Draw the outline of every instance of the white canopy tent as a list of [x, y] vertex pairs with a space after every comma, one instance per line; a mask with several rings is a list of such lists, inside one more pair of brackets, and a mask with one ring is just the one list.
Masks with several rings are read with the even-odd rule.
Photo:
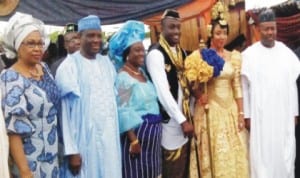
[[245, 5], [246, 10], [253, 9], [261, 8], [266, 7], [270, 7], [284, 2], [288, 0], [245, 0]]

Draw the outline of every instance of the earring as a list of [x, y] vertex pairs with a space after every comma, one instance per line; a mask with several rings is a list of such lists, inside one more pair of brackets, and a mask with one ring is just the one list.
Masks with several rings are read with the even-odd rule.
[[129, 59], [128, 55], [126, 58], [126, 61], [130, 60]]

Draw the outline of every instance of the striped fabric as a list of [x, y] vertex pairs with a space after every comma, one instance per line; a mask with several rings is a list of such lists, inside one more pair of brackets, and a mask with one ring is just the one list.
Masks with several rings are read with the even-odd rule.
[[157, 178], [161, 173], [161, 157], [162, 159], [161, 150], [161, 134], [162, 130], [161, 121], [161, 116], [159, 115], [148, 114], [143, 116], [144, 121], [141, 126], [135, 129], [135, 133], [141, 145], [141, 152], [138, 156], [134, 157], [134, 158], [130, 156], [129, 152], [129, 148], [130, 142], [126, 134], [122, 138], [122, 159], [123, 163], [122, 166], [123, 178]]

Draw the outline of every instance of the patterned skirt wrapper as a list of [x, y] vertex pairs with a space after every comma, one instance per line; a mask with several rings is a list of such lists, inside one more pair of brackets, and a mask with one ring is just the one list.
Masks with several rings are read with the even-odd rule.
[[154, 178], [158, 177], [161, 173], [161, 134], [162, 130], [161, 121], [161, 115], [148, 114], [141, 117], [144, 121], [139, 127], [135, 129], [135, 134], [136, 134], [141, 146], [141, 153], [133, 158], [129, 153], [129, 148], [130, 142], [126, 133], [122, 138], [122, 163], [123, 161], [122, 168], [123, 178]]

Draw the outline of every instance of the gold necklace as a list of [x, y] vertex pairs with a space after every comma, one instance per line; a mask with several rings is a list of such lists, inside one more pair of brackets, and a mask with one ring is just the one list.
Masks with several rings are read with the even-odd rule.
[[140, 71], [138, 72], [135, 71], [125, 64], [125, 65], [123, 66], [135, 75], [142, 75], [142, 73]]
[[39, 71], [36, 65], [33, 69], [28, 70], [28, 71], [31, 76], [32, 77], [38, 79], [40, 79], [42, 75], [42, 72]]
[[19, 66], [19, 64], [16, 64], [11, 67], [14, 68], [15, 72], [16, 71], [27, 78], [31, 78], [38, 79], [38, 80], [42, 77], [43, 73], [43, 72], [38, 69], [36, 65], [32, 68], [30, 69], [24, 66]]

